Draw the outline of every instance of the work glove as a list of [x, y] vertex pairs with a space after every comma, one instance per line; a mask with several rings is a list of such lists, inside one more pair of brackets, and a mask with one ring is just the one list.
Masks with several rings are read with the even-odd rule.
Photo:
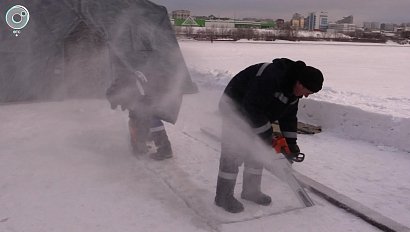
[[113, 82], [109, 88], [107, 89], [106, 94], [107, 100], [110, 102], [112, 110], [117, 108], [117, 106], [121, 106], [122, 111], [123, 110], [132, 108], [133, 101], [138, 97], [138, 93], [136, 89], [135, 88], [135, 82], [133, 79], [123, 78], [118, 78], [113, 81]]
[[291, 163], [294, 161], [295, 162], [301, 162], [303, 161], [305, 156], [304, 154], [300, 152], [300, 149], [298, 145], [296, 144], [288, 144], [288, 152], [290, 153], [286, 154], [286, 156]]
[[290, 153], [291, 154], [295, 154], [300, 153], [300, 149], [298, 145], [296, 144], [288, 144], [289, 149]]
[[276, 152], [281, 153], [292, 163], [295, 162], [302, 162], [304, 159], [304, 154], [300, 153], [300, 149], [296, 143], [287, 143], [286, 139], [282, 136], [275, 136], [275, 137], [272, 141], [272, 145], [276, 151]]
[[115, 79], [111, 85], [106, 92], [106, 96], [111, 105], [111, 109], [116, 109], [120, 105], [122, 110], [136, 110], [138, 103], [145, 96], [145, 92], [141, 84], [147, 81], [147, 80], [142, 72], [136, 71], [135, 76], [126, 77], [120, 78]]

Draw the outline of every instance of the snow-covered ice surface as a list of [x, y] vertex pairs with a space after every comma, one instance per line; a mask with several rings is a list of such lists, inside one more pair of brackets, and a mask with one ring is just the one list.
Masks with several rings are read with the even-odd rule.
[[[75, 101], [13, 105], [3, 106], [0, 115], [4, 123], [0, 125], [2, 130], [0, 165], [0, 188], [2, 193], [0, 199], [0, 231], [10, 232], [15, 231], [158, 231], [248, 231], [255, 226], [261, 227], [261, 231], [271, 231], [273, 227], [280, 231], [297, 231], [302, 228], [306, 231], [327, 231], [337, 225], [338, 229], [332, 231], [377, 231], [374, 227], [314, 196], [315, 207], [302, 210], [288, 188], [272, 176], [266, 174], [264, 180], [264, 190], [277, 198], [270, 207], [261, 207], [245, 202], [246, 212], [238, 215], [228, 214], [213, 204], [219, 152], [217, 143], [203, 135], [195, 120], [190, 120], [192, 109], [188, 102], [197, 104], [203, 97], [213, 97], [205, 95], [192, 95], [187, 97], [179, 123], [175, 126], [167, 126], [175, 154], [175, 159], [159, 162], [152, 161], [144, 157], [135, 158], [129, 148], [126, 121], [127, 115], [123, 112], [110, 110], [108, 105], [104, 100]], [[205, 116], [209, 111], [195, 111]], [[241, 183], [239, 179], [237, 194], [240, 190]], [[275, 215], [283, 211], [284, 215]]]
[[[309, 208], [300, 208], [287, 186], [265, 171], [262, 189], [273, 197], [273, 205], [266, 207], [244, 202], [245, 212], [234, 216], [213, 205], [219, 155], [219, 143], [201, 132], [201, 128], [208, 127], [218, 130], [217, 103], [224, 86], [236, 72], [253, 63], [270, 61], [273, 57], [286, 57], [303, 60], [324, 70], [326, 81], [324, 90], [301, 104], [300, 119], [323, 126], [323, 132], [315, 135], [300, 135], [299, 144], [307, 156], [303, 163], [293, 165], [296, 170], [409, 227], [410, 197], [410, 157], [407, 143], [409, 124], [409, 105], [405, 90], [409, 89], [405, 60], [409, 60], [408, 47], [382, 46], [345, 46], [286, 44], [269, 44], [179, 41], [193, 79], [199, 83], [201, 93], [185, 96], [177, 125], [166, 125], [174, 151], [175, 158], [161, 162], [150, 161], [146, 156], [136, 158], [130, 150], [128, 140], [127, 113], [119, 110], [113, 111], [106, 100], [50, 102], [27, 104], [0, 105], [0, 231], [10, 232], [19, 231], [35, 232], [52, 231], [230, 231], [379, 231], [374, 227], [311, 193], [316, 206]], [[238, 178], [236, 196], [240, 193], [242, 179]], [[359, 56], [377, 61], [361, 61]], [[383, 59], [383, 55], [395, 60]], [[390, 142], [388, 137], [398, 138]], [[348, 81], [342, 78], [344, 73]]]
[[389, 114], [394, 116], [410, 118], [410, 99], [408, 92], [410, 85], [408, 78], [408, 60], [410, 60], [410, 46], [382, 44], [323, 42], [288, 42], [284, 41], [262, 42], [249, 42], [244, 39], [237, 42], [215, 42], [181, 41], [180, 43], [185, 59], [192, 71], [211, 77], [212, 81], [226, 84], [232, 76], [251, 64], [270, 61], [275, 58], [285, 57], [296, 60], [303, 60], [309, 65], [319, 68], [323, 73], [325, 77], [324, 89], [319, 93], [311, 97], [312, 99], [329, 101], [336, 103], [358, 107], [373, 112]]

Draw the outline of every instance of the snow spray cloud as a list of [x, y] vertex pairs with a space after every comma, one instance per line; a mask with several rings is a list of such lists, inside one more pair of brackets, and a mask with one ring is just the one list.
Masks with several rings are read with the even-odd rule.
[[[101, 1], [93, 0], [67, 0], [61, 1], [44, 0], [40, 1], [28, 1], [26, 7], [33, 13], [25, 35], [18, 40], [9, 37], [4, 43], [5, 34], [1, 34], [2, 44], [0, 51], [9, 62], [2, 64], [0, 70], [2, 87], [1, 101], [44, 99], [59, 99], [77, 97], [103, 97], [105, 92], [112, 80], [120, 75], [131, 75], [136, 71], [143, 72], [148, 80], [147, 93], [157, 92], [161, 95], [156, 98], [167, 100], [161, 105], [169, 105], [169, 100], [181, 99], [181, 92], [194, 86], [191, 81], [173, 32], [165, 9], [145, 0], [128, 1], [114, 0]], [[8, 7], [2, 4], [2, 12]], [[155, 86], [157, 82], [161, 82], [161, 87]], [[124, 69], [116, 75], [115, 71]], [[23, 68], [17, 64], [24, 64]]]
[[[84, 38], [90, 37], [93, 26], [88, 25], [86, 18], [81, 16], [81, 12], [78, 1], [64, 1], [42, 0], [40, 1], [23, 1], [22, 3], [30, 12], [31, 17], [26, 27], [16, 34], [13, 30], [7, 31], [2, 16], [0, 21], [1, 31], [0, 37], [1, 41], [0, 48], [2, 62], [0, 62], [0, 78], [1, 82], [0, 101], [20, 101], [61, 99], [70, 94], [75, 97], [78, 93], [91, 92], [94, 88], [95, 84], [88, 80], [91, 72], [99, 62], [92, 58], [100, 59], [101, 55], [96, 50], [95, 41], [89, 41], [84, 42]], [[0, 9], [2, 15], [5, 10], [13, 5], [12, 1], [8, 1], [1, 4]], [[80, 91], [84, 82], [89, 89]], [[80, 70], [86, 70], [86, 73], [81, 73]], [[84, 60], [92, 60], [85, 64]]]
[[[168, 17], [166, 9], [144, 0], [134, 1], [116, 1], [112, 0], [103, 2], [93, 1], [87, 2], [86, 13], [89, 17], [94, 25], [104, 30], [110, 53], [111, 65], [113, 74], [113, 78], [132, 78], [136, 79], [141, 94], [145, 95], [149, 99], [150, 109], [153, 110], [155, 115], [169, 122], [175, 122], [178, 114], [183, 94], [195, 91], [195, 86], [191, 80]], [[144, 75], [143, 79], [139, 78]]]
[[[42, 38], [36, 37], [36, 33], [41, 33], [41, 27], [38, 27], [36, 17], [31, 17], [23, 29], [18, 26], [16, 30], [11, 24], [6, 23], [9, 19], [6, 14], [17, 5], [12, 1], [3, 1], [0, 5], [0, 79], [0, 102], [23, 100], [28, 100], [36, 97], [38, 92], [45, 91], [39, 83], [37, 78], [43, 78], [39, 74], [45, 72], [46, 57], [40, 53], [41, 49], [47, 51], [47, 43], [41, 43]], [[29, 14], [35, 12], [38, 5], [31, 0], [26, 3], [22, 4]], [[16, 14], [11, 17], [19, 22], [19, 17], [15, 18]]]
[[222, 152], [228, 152], [232, 154], [224, 154], [226, 155], [233, 155], [240, 156], [245, 160], [250, 160], [253, 162], [257, 162], [269, 169], [271, 169], [274, 159], [279, 159], [284, 158], [284, 156], [277, 154], [271, 145], [262, 140], [255, 132], [255, 129], [250, 126], [249, 120], [245, 118], [236, 104], [227, 95], [222, 95], [220, 103], [220, 110], [222, 117], [222, 134], [221, 138], [222, 146], [221, 148]]

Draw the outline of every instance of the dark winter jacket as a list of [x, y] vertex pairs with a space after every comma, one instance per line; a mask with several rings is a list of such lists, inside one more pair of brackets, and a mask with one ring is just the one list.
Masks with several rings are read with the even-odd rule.
[[[273, 132], [271, 123], [277, 120], [279, 122], [281, 131], [286, 138], [288, 143], [292, 144], [296, 144], [297, 117], [298, 103], [299, 98], [293, 94], [293, 87], [296, 82], [295, 75], [292, 75], [293, 71], [292, 67], [295, 63], [294, 61], [284, 58], [272, 60], [274, 62], [267, 64], [261, 63], [250, 66], [237, 74], [229, 83], [224, 92], [224, 96], [228, 97], [228, 101], [222, 98], [219, 105], [222, 113], [227, 112], [227, 109], [233, 104], [236, 111], [244, 116], [247, 121], [258, 135], [263, 139], [270, 141]], [[234, 103], [227, 105], [230, 100]]]

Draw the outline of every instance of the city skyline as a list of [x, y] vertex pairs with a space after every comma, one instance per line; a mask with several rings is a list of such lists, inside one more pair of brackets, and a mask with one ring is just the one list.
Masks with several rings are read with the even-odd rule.
[[309, 12], [318, 12], [323, 11], [328, 13], [329, 21], [333, 22], [341, 19], [346, 16], [353, 15], [355, 24], [361, 24], [365, 22], [394, 23], [410, 23], [410, 15], [407, 13], [410, 8], [410, 0], [364, 0], [360, 1], [354, 0], [346, 0], [342, 1], [332, 0], [321, 0], [289, 2], [283, 3], [283, 1], [273, 0], [255, 0], [251, 1], [237, 0], [231, 0], [219, 1], [215, 0], [199, 1], [177, 0], [151, 0], [152, 2], [167, 7], [169, 13], [175, 10], [187, 10], [191, 11], [192, 15], [199, 16], [203, 16], [214, 15], [218, 17], [241, 18], [265, 18], [276, 19], [281, 18], [289, 21], [294, 13], [298, 13], [306, 17]]

